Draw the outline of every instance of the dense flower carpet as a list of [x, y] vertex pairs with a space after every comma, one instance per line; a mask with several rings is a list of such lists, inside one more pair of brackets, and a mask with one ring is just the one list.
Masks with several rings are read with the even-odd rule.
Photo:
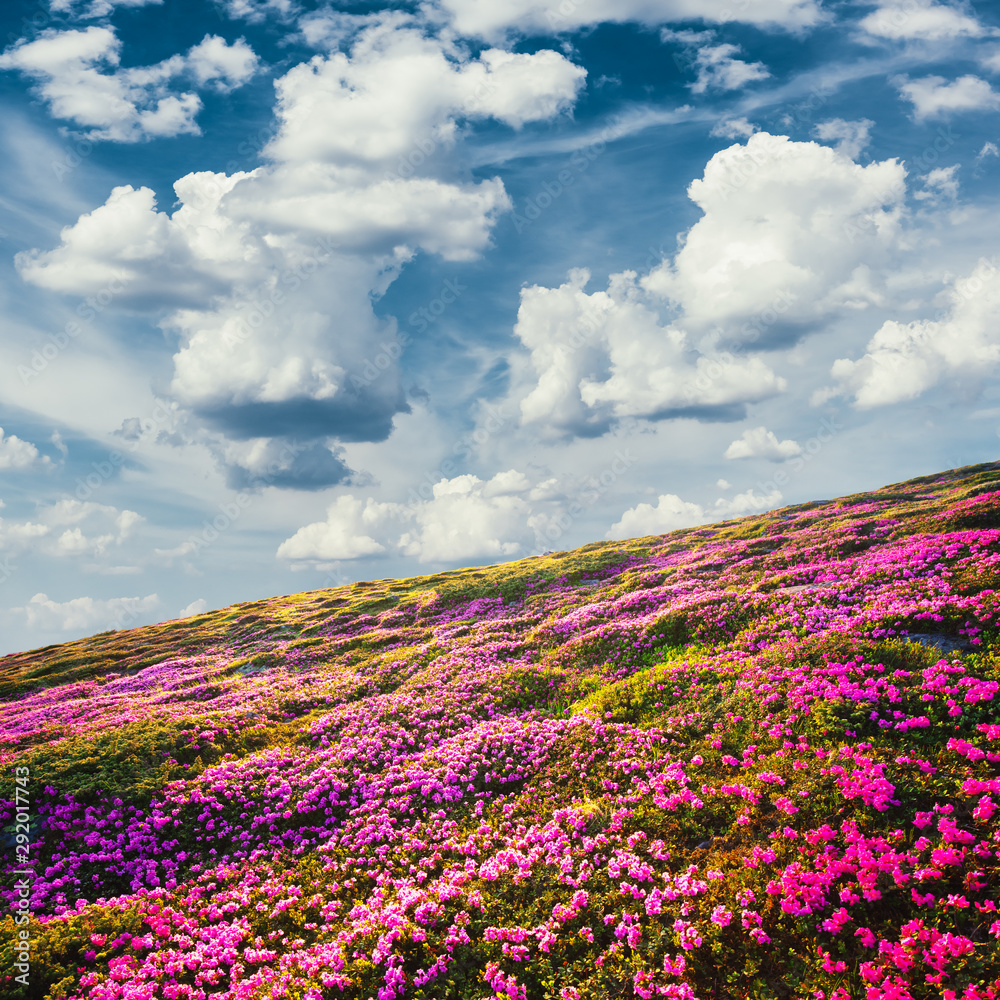
[[[215, 613], [0, 658], [3, 838], [0, 997], [105, 1000], [177, 998], [510, 998], [567, 1000], [630, 997], [880, 1000], [1000, 998], [1000, 464], [985, 465], [707, 527], [412, 580], [387, 580], [233, 606]], [[30, 832], [17, 855], [15, 774], [23, 774]], [[31, 976], [17, 981], [17, 959], [27, 957]], [[26, 927], [31, 952], [13, 950]]]

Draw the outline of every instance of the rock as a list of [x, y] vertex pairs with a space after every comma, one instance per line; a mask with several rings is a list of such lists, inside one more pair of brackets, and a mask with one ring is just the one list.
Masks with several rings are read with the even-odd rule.
[[940, 633], [912, 633], [903, 637], [910, 641], [917, 642], [925, 646], [935, 647], [945, 654], [955, 651], [965, 652], [972, 648], [971, 643], [966, 639], [950, 637]]

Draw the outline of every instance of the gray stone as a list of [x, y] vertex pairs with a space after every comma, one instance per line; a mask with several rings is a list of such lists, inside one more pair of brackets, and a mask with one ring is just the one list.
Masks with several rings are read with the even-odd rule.
[[904, 637], [909, 641], [917, 642], [927, 647], [935, 647], [945, 654], [955, 651], [965, 652], [972, 648], [971, 644], [965, 639], [950, 637], [940, 633], [912, 633]]

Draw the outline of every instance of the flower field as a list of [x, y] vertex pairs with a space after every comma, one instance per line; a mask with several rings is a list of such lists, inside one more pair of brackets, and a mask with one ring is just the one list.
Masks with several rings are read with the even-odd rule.
[[[492, 998], [573, 1000], [624, 997], [880, 1000], [1000, 998], [1000, 464], [985, 465], [707, 527], [411, 580], [386, 580], [232, 606], [188, 619], [0, 658], [4, 918], [0, 927], [0, 997], [110, 1000], [176, 998]], [[29, 774], [30, 834], [18, 857], [14, 773]], [[30, 976], [17, 978], [15, 943], [22, 926], [30, 930]]]

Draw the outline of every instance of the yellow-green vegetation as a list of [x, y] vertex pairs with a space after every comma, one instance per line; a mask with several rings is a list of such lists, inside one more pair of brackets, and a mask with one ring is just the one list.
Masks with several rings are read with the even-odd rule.
[[707, 527], [410, 580], [382, 580], [242, 604], [195, 617], [0, 659], [1, 753], [9, 776], [0, 815], [10, 856], [0, 887], [10, 913], [0, 924], [0, 996], [20, 1000], [302, 1000], [427, 998], [537, 1000], [671, 997], [675, 1000], [1000, 1000], [1000, 590], [1000, 466], [985, 465]]

